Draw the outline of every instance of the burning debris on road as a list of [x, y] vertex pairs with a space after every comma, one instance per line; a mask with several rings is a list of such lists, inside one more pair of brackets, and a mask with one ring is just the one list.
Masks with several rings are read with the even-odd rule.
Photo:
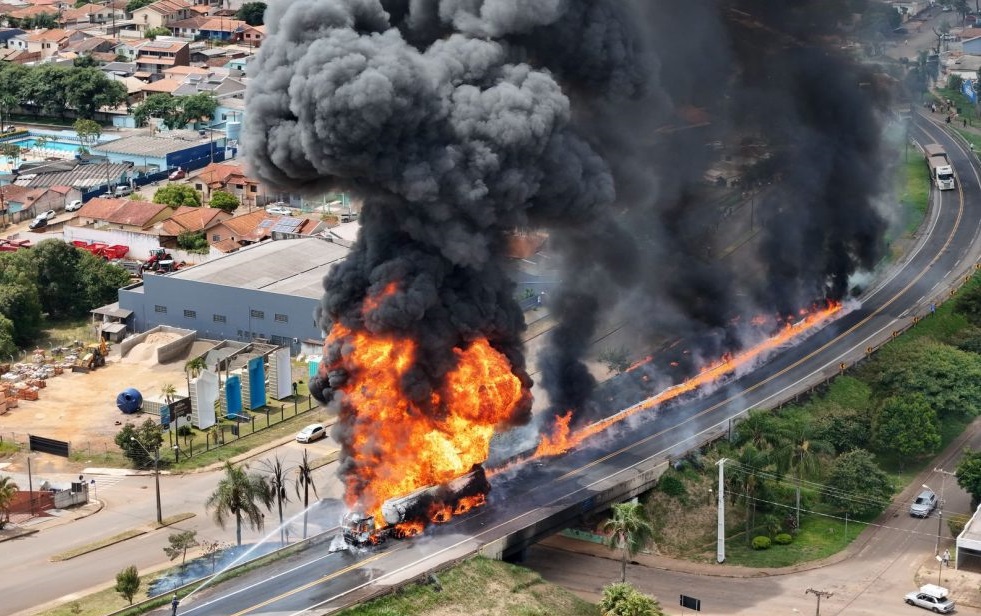
[[[319, 319], [327, 335], [320, 373], [309, 384], [314, 397], [340, 410], [333, 434], [343, 447], [340, 469], [348, 505], [381, 522], [383, 503], [429, 486], [446, 485], [486, 459], [494, 431], [530, 422], [532, 402], [521, 337], [525, 322], [506, 271], [508, 234], [516, 229], [548, 229], [551, 250], [564, 261], [565, 274], [549, 305], [558, 323], [539, 362], [553, 413], [574, 426], [587, 423], [595, 381], [581, 362], [601, 317], [622, 317], [638, 340], [654, 340], [668, 330], [697, 346], [697, 358], [732, 356], [751, 343], [733, 323], [756, 313], [792, 314], [816, 300], [843, 300], [849, 274], [876, 264], [886, 222], [875, 206], [882, 184], [877, 93], [861, 88], [863, 70], [808, 41], [824, 33], [800, 28], [822, 5], [817, 0], [795, 3], [795, 11], [760, 0], [702, 0], [682, 6], [667, 0], [272, 0], [266, 13], [267, 37], [250, 69], [242, 143], [252, 169], [263, 181], [295, 191], [351, 190], [364, 197], [360, 234], [350, 256], [328, 275]], [[719, 155], [704, 144], [751, 137], [769, 145], [772, 187], [760, 196], [757, 250], [748, 258], [723, 260], [706, 253], [705, 221], [719, 217], [699, 200], [706, 170]], [[437, 512], [428, 520], [443, 520], [453, 513]]]

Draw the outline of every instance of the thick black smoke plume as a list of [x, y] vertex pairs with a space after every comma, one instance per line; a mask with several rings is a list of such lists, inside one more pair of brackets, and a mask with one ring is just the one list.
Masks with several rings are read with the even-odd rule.
[[[820, 12], [821, 0], [787, 3], [777, 0], [414, 0], [272, 0], [265, 16], [269, 34], [250, 70], [243, 143], [253, 171], [265, 181], [294, 190], [348, 189], [364, 196], [362, 231], [350, 257], [327, 276], [321, 318], [326, 332], [332, 323], [413, 337], [421, 349], [406, 386], [421, 403], [453, 366], [452, 349], [482, 335], [509, 358], [516, 373], [529, 385], [520, 339], [523, 321], [503, 255], [508, 231], [548, 228], [551, 248], [565, 260], [565, 275], [549, 306], [559, 323], [540, 362], [543, 383], [556, 410], [584, 407], [595, 384], [581, 362], [601, 319], [619, 316], [640, 339], [661, 340], [668, 334], [686, 337], [710, 355], [739, 347], [733, 320], [758, 311], [790, 311], [826, 297], [842, 298], [849, 274], [876, 262], [885, 223], [872, 204], [881, 190], [879, 113], [864, 71], [807, 40], [809, 35], [826, 35], [808, 20]], [[772, 184], [755, 205], [764, 236], [753, 259], [740, 263], [719, 258], [710, 241], [721, 211], [703, 198], [704, 172], [720, 155], [708, 142], [760, 143], [772, 155], [759, 182]], [[315, 397], [325, 401], [346, 375], [325, 374], [310, 384]], [[396, 280], [399, 288], [364, 319], [361, 302]], [[520, 408], [513, 423], [528, 421], [530, 408]], [[342, 422], [338, 436], [343, 444], [351, 438]]]

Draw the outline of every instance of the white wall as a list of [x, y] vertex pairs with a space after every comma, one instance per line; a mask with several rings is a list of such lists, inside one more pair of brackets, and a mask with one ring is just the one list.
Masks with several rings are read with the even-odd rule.
[[[133, 259], [146, 260], [149, 255], [149, 251], [160, 247], [158, 236], [152, 234], [118, 230], [103, 230], [65, 225], [64, 230], [64, 240], [69, 243], [76, 240], [88, 242], [102, 242], [112, 245], [117, 244], [129, 246], [130, 250], [128, 257]], [[205, 262], [224, 254], [212, 248], [209, 254], [200, 254], [192, 253], [179, 249], [168, 249], [169, 253], [178, 261], [197, 264]], [[49, 238], [54, 234], [48, 234]]]

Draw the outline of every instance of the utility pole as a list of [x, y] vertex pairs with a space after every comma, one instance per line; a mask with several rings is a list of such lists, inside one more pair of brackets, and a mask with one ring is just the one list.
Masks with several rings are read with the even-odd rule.
[[817, 598], [817, 605], [816, 609], [815, 616], [820, 616], [820, 606], [822, 598], [829, 598], [833, 596], [833, 593], [808, 588], [805, 592], [805, 594], [814, 594]]
[[721, 564], [725, 561], [725, 531], [724, 482], [724, 464], [728, 459], [722, 458], [716, 463], [719, 468], [718, 487], [717, 494], [718, 498], [717, 502], [718, 510], [717, 545], [717, 562]]
[[944, 469], [935, 467], [933, 471], [942, 474], [942, 483], [941, 492], [938, 509], [938, 527], [936, 541], [935, 555], [940, 556], [940, 546], [942, 530], [943, 510], [945, 503], [944, 497], [945, 481], [947, 476], [956, 476], [955, 472], [944, 471]]

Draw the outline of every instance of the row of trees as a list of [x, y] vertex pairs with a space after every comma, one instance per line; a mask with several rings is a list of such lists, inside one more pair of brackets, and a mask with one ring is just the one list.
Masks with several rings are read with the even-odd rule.
[[168, 129], [181, 128], [191, 123], [196, 124], [201, 121], [213, 117], [217, 108], [217, 101], [213, 95], [207, 92], [202, 92], [187, 96], [174, 96], [164, 93], [152, 94], [132, 110], [137, 126], [145, 126], [150, 118], [159, 118]]
[[30, 250], [0, 253], [0, 356], [14, 355], [18, 349], [32, 345], [40, 332], [43, 314], [53, 319], [75, 318], [85, 316], [94, 308], [115, 301], [119, 288], [128, 283], [128, 273], [122, 269], [60, 240], [43, 240]]
[[0, 122], [4, 122], [14, 108], [19, 107], [32, 113], [36, 116], [44, 115], [65, 118], [67, 110], [72, 109], [79, 118], [93, 119], [97, 111], [103, 107], [115, 107], [127, 101], [126, 87], [120, 82], [112, 80], [101, 69], [86, 67], [64, 67], [48, 63], [31, 66], [6, 62], [0, 64]]
[[[305, 449], [300, 464], [292, 468], [285, 466], [277, 456], [273, 461], [262, 463], [262, 472], [251, 472], [247, 465], [235, 466], [226, 461], [225, 475], [205, 503], [206, 509], [213, 510], [213, 519], [223, 529], [231, 518], [235, 520], [237, 544], [241, 546], [241, 536], [243, 523], [258, 531], [262, 531], [264, 519], [262, 507], [271, 512], [274, 502], [277, 507], [280, 526], [281, 538], [285, 543], [283, 520], [283, 505], [290, 502], [288, 486], [292, 485], [297, 498], [301, 498], [306, 510], [309, 506], [310, 492], [317, 498], [317, 491], [312, 479], [313, 469]], [[114, 438], [124, 455], [139, 468], [153, 467], [154, 460], [149, 452], [157, 450], [163, 445], [163, 434], [159, 424], [149, 419], [140, 425], [126, 424]], [[307, 518], [304, 514], [303, 537], [307, 535]], [[199, 368], [189, 364], [184, 367], [189, 372]]]

